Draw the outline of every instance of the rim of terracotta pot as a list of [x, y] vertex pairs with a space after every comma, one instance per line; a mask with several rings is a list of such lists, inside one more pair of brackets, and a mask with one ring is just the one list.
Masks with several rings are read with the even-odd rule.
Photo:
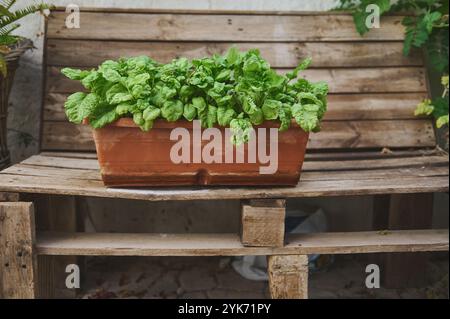
[[[158, 119], [154, 121], [153, 128], [170, 128], [170, 129], [179, 127], [186, 128], [192, 128], [192, 122], [182, 119], [183, 120], [178, 120], [174, 122], [169, 122], [163, 119]], [[120, 118], [114, 122], [107, 125], [107, 126], [118, 127], [126, 127], [130, 128], [131, 127], [138, 128], [138, 125], [135, 124], [132, 118]], [[254, 128], [280, 128], [280, 123], [276, 121], [266, 121], [259, 125], [255, 125]], [[300, 128], [298, 124], [293, 119], [291, 122], [291, 127]], [[83, 120], [83, 125], [88, 125], [89, 121], [87, 118]], [[214, 128], [224, 128], [223, 126], [215, 125]]]

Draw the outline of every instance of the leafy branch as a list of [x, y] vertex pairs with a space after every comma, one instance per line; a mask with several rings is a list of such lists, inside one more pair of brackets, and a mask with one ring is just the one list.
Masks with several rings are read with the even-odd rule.
[[365, 10], [368, 6], [373, 4], [378, 6], [380, 15], [391, 13], [414, 13], [403, 18], [402, 23], [405, 27], [405, 35], [403, 51], [404, 55], [408, 56], [413, 48], [419, 48], [423, 49], [431, 68], [442, 75], [442, 83], [444, 87], [444, 94], [432, 100], [427, 99], [423, 101], [417, 106], [416, 115], [433, 115], [436, 119], [438, 128], [448, 124], [449, 105], [448, 102], [448, 80], [449, 66], [448, 62], [449, 56], [449, 0], [399, 0], [395, 1], [385, 0], [340, 0], [339, 5], [334, 9], [349, 11], [352, 13], [356, 29], [359, 34], [363, 35], [371, 30], [366, 22], [368, 18], [371, 14], [370, 10]]

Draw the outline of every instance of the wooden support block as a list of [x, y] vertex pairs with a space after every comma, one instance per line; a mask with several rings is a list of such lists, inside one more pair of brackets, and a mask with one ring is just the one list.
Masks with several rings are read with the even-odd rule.
[[0, 202], [15, 202], [19, 201], [19, 194], [17, 193], [4, 192], [0, 192]]
[[285, 200], [278, 199], [276, 200], [252, 200], [243, 204], [241, 210], [241, 241], [244, 246], [275, 247], [280, 247], [284, 245], [285, 225]]
[[36, 298], [36, 268], [37, 262], [34, 250], [35, 238], [34, 209], [32, 203], [16, 202], [4, 202], [0, 204], [0, 253], [0, 286], [2, 293], [2, 298], [21, 299]]
[[[77, 198], [73, 196], [41, 195], [30, 195], [31, 199], [35, 202], [36, 208], [36, 228], [41, 231], [75, 232], [80, 229], [77, 217]], [[76, 256], [39, 256], [38, 261], [38, 294], [39, 298], [51, 299], [53, 298], [64, 299], [75, 298], [77, 293], [76, 289], [68, 289], [65, 284], [65, 279], [68, 274], [64, 272], [68, 264], [76, 264], [83, 268], [84, 259]]]
[[270, 292], [272, 299], [308, 299], [308, 259], [307, 255], [275, 255], [273, 256], [268, 256], [268, 268]]
[[[422, 194], [401, 194], [381, 196], [375, 198], [374, 207], [374, 227], [377, 229], [402, 230], [427, 229], [432, 226], [433, 196], [432, 192]], [[426, 283], [427, 253], [390, 253], [380, 255], [375, 261], [380, 267], [382, 278], [382, 287], [388, 288], [423, 287]]]

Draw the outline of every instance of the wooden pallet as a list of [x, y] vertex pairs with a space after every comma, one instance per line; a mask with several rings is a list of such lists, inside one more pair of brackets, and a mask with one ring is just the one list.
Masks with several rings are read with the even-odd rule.
[[[55, 276], [56, 268], [60, 273], [66, 263], [81, 263], [74, 256], [209, 256], [268, 255], [272, 298], [307, 298], [307, 254], [389, 253], [405, 253], [448, 250], [448, 230], [413, 230], [427, 224], [432, 206], [431, 191], [448, 191], [448, 158], [435, 152], [412, 152], [400, 151], [392, 154], [366, 153], [357, 157], [346, 154], [323, 154], [308, 155], [302, 180], [296, 188], [260, 188], [156, 189], [149, 190], [129, 189], [107, 189], [102, 185], [95, 156], [88, 153], [42, 153], [0, 172], [0, 208], [0, 234], [7, 234], [2, 238], [7, 241], [12, 238], [19, 244], [11, 246], [0, 264], [8, 263], [8, 269], [15, 269], [19, 274], [3, 272], [4, 295], [8, 297], [39, 296], [44, 297], [67, 296], [67, 290], [57, 284], [61, 279]], [[184, 200], [241, 199], [241, 234], [134, 234], [82, 233], [77, 222], [82, 196], [87, 194], [101, 197], [128, 198], [153, 201], [158, 200]], [[362, 194], [399, 193], [377, 197], [375, 211], [379, 229], [385, 229], [386, 223], [407, 230], [311, 234], [285, 236], [285, 197], [333, 196], [337, 194], [354, 194], [355, 183]], [[13, 202], [20, 200], [34, 200], [38, 218], [35, 226], [32, 202]], [[20, 259], [16, 258], [17, 251], [27, 251]], [[14, 283], [18, 277], [24, 284], [16, 287]], [[405, 224], [405, 215], [412, 218], [409, 224]], [[399, 215], [403, 216], [400, 223], [395, 221]], [[387, 176], [396, 178], [387, 181]], [[35, 238], [35, 229], [39, 229]], [[416, 193], [419, 188], [422, 194]], [[19, 230], [15, 225], [21, 225]]]
[[[385, 285], [397, 286], [424, 278], [426, 258], [416, 252], [448, 250], [448, 230], [431, 230], [433, 192], [449, 192], [448, 156], [434, 150], [436, 143], [432, 119], [414, 117], [414, 108], [427, 94], [427, 79], [422, 54], [416, 50], [407, 58], [402, 53], [404, 33], [401, 16], [383, 17], [383, 28], [371, 30], [364, 38], [357, 33], [351, 16], [344, 13], [241, 12], [82, 9], [82, 28], [69, 30], [65, 25], [66, 13], [62, 8], [55, 11], [47, 22], [44, 49], [44, 84], [41, 132], [41, 153], [11, 167], [0, 173], [0, 236], [0, 282], [0, 293], [9, 298], [32, 297], [74, 297], [74, 292], [64, 288], [64, 266], [70, 263], [82, 264], [82, 259], [73, 255], [199, 256], [204, 255], [267, 255], [271, 294], [275, 298], [307, 298], [307, 255], [319, 253], [335, 254], [391, 252], [378, 261], [385, 277]], [[293, 69], [303, 57], [313, 56], [313, 65], [302, 74], [311, 81], [327, 81], [330, 86], [329, 103], [321, 133], [311, 134], [302, 178], [296, 187], [145, 189], [106, 189], [101, 181], [90, 127], [67, 123], [62, 105], [69, 94], [82, 89], [79, 84], [62, 76], [60, 70], [64, 67], [93, 68], [103, 60], [146, 54], [164, 63], [178, 56], [194, 58], [226, 51], [233, 43], [242, 49], [258, 48], [271, 65], [281, 73]], [[241, 200], [241, 234], [86, 234], [80, 222], [85, 196], [153, 201], [179, 201], [218, 200]], [[374, 232], [313, 234], [290, 236], [284, 234], [285, 201], [290, 198], [353, 196], [374, 195]]]

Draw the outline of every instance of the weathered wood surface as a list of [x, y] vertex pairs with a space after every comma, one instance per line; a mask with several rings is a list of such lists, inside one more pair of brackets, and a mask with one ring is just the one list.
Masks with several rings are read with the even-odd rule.
[[268, 269], [270, 293], [272, 299], [308, 299], [308, 255], [287, 255], [283, 256], [277, 255], [279, 256], [268, 256]]
[[[384, 226], [385, 229], [393, 229], [397, 230], [408, 229], [424, 229], [431, 228], [432, 224], [433, 210], [433, 194], [430, 193], [426, 194], [413, 194], [393, 195], [389, 196], [387, 215], [387, 222]], [[427, 263], [428, 259], [426, 254], [401, 254], [393, 253], [382, 255], [380, 266], [383, 282], [383, 286], [387, 288], [416, 287], [422, 287], [426, 286], [427, 280]]]
[[97, 160], [88, 154], [84, 158], [80, 155], [73, 157], [68, 153], [63, 153], [59, 156], [51, 156], [37, 155], [0, 172], [0, 191], [11, 192], [37, 193], [137, 199], [154, 201], [171, 200], [245, 199], [334, 196], [409, 193], [447, 192], [449, 185], [448, 155], [419, 155], [421, 154], [405, 156], [392, 154], [381, 155], [377, 152], [371, 157], [366, 152], [367, 159], [344, 159], [334, 160], [332, 152], [330, 160], [325, 160], [324, 155], [318, 160], [306, 160], [300, 182], [296, 187], [252, 188], [233, 187], [223, 188], [219, 187], [209, 188], [186, 188], [120, 189], [105, 188], [100, 178]]
[[423, 60], [418, 51], [413, 51], [411, 56], [405, 57], [402, 53], [403, 42], [355, 42], [350, 44], [337, 42], [325, 43], [314, 42], [282, 43], [234, 43], [212, 42], [133, 42], [70, 40], [49, 39], [47, 43], [47, 66], [96, 67], [104, 61], [110, 59], [116, 59], [123, 57], [146, 55], [159, 62], [166, 63], [177, 57], [185, 57], [189, 59], [199, 58], [216, 54], [223, 54], [234, 45], [243, 51], [256, 48], [260, 50], [262, 56], [275, 68], [292, 68], [297, 66], [300, 60], [306, 57], [313, 57], [312, 68], [325, 67], [363, 67], [386, 66], [423, 66]]
[[241, 240], [244, 246], [280, 247], [284, 245], [285, 225], [286, 210], [285, 208], [285, 200], [258, 200], [243, 204], [241, 208]]
[[270, 41], [274, 42], [285, 41], [357, 41], [402, 40], [404, 36], [404, 28], [401, 23], [402, 16], [388, 16], [383, 19], [383, 28], [374, 29], [363, 37], [356, 32], [351, 15], [336, 15], [324, 14], [291, 16], [291, 15], [224, 15], [194, 14], [158, 14], [83, 12], [82, 27], [77, 29], [67, 29], [65, 25], [67, 14], [63, 12], [53, 12], [48, 25], [47, 37], [54, 39], [104, 39], [108, 40], [167, 41], [232, 41], [247, 42]]
[[[390, 148], [401, 147], [431, 147], [435, 146], [435, 135], [433, 126], [431, 121], [416, 119], [403, 121], [393, 120], [373, 121], [369, 120], [365, 121], [331, 121], [322, 123], [322, 130], [317, 133], [310, 134], [310, 139], [308, 143], [308, 149], [312, 150], [317, 149], [365, 148], [381, 148], [386, 147]], [[42, 150], [62, 150], [95, 151], [95, 146], [92, 134], [92, 129], [86, 125], [77, 125], [66, 121], [62, 122], [43, 122], [43, 135], [41, 145]]]
[[34, 249], [35, 239], [34, 208], [32, 203], [18, 202], [1, 202], [0, 207], [0, 285], [1, 294], [3, 298], [14, 299], [28, 299], [36, 297], [36, 257]]
[[226, 256], [259, 255], [339, 254], [394, 252], [445, 251], [449, 249], [449, 243], [448, 230], [411, 230], [413, 231], [364, 232], [297, 234], [288, 236], [286, 245], [282, 247], [243, 247], [238, 234], [165, 234], [135, 233], [131, 234], [109, 233], [39, 233], [36, 248], [39, 255], [120, 256]]
[[[76, 198], [73, 196], [47, 196], [29, 195], [30, 199], [35, 203], [36, 215], [36, 227], [38, 231], [76, 232], [81, 230], [78, 225], [76, 206]], [[68, 289], [65, 284], [65, 279], [67, 275], [65, 271], [67, 265], [74, 264], [81, 266], [81, 258], [74, 256], [62, 256], [58, 257], [50, 256], [39, 256], [38, 261], [38, 294], [39, 298], [50, 299], [56, 298], [61, 299], [76, 298], [76, 289]]]

